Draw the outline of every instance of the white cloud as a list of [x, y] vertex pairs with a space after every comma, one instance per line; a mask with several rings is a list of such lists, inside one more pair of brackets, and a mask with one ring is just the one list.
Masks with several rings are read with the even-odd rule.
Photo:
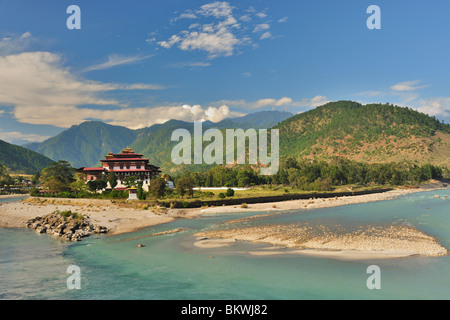
[[86, 72], [90, 71], [107, 69], [118, 66], [123, 65], [135, 63], [149, 58], [151, 57], [151, 55], [143, 56], [123, 56], [114, 54], [109, 56], [107, 61], [103, 63], [91, 66], [84, 69], [83, 71]]
[[262, 34], [260, 38], [262, 40], [267, 39], [272, 37], [272, 34], [270, 32], [266, 32]]
[[437, 116], [450, 117], [450, 97], [436, 97], [438, 98], [433, 98], [425, 100], [420, 100], [420, 103], [419, 101], [420, 106], [417, 110], [420, 112], [427, 114], [431, 116]]
[[17, 53], [22, 51], [29, 47], [30, 43], [34, 42], [33, 41], [32, 36], [30, 32], [25, 32], [19, 36], [9, 37], [3, 37], [0, 41], [0, 55], [5, 55]]
[[[187, 29], [174, 33], [164, 40], [156, 42], [160, 46], [167, 49], [175, 47], [179, 48], [180, 50], [206, 53], [209, 59], [213, 59], [219, 57], [228, 57], [233, 55], [243, 46], [254, 44], [251, 38], [247, 33], [251, 30], [255, 33], [267, 31], [270, 25], [266, 23], [251, 25], [252, 18], [256, 16], [262, 18], [268, 15], [263, 12], [257, 13], [252, 7], [244, 14], [237, 15], [238, 19], [235, 18], [235, 14], [236, 8], [224, 1], [216, 1], [201, 6], [195, 10], [187, 10], [171, 21], [174, 22], [183, 18], [197, 19], [195, 23], [191, 24]], [[266, 33], [257, 36], [261, 39], [272, 37], [271, 33]]]
[[20, 122], [34, 124], [46, 124], [61, 127], [67, 127], [89, 118], [110, 119], [106, 117], [107, 111], [77, 107], [85, 105], [106, 106], [114, 108], [127, 106], [119, 101], [102, 97], [104, 93], [116, 90], [148, 90], [163, 89], [159, 85], [139, 83], [129, 84], [97, 82], [77, 77], [71, 73], [69, 69], [63, 66], [61, 56], [48, 52], [26, 52], [20, 54], [0, 56], [0, 105], [12, 108], [11, 114]]
[[407, 81], [398, 83], [390, 87], [394, 91], [401, 91], [399, 92], [408, 91], [414, 91], [423, 88], [427, 87], [426, 85], [420, 86], [416, 86], [421, 82], [418, 80], [414, 80], [416, 81]]
[[211, 64], [210, 62], [198, 61], [192, 61], [188, 62], [181, 62], [169, 65], [168, 67], [173, 68], [203, 68], [211, 66]]
[[61, 65], [62, 60], [60, 56], [49, 52], [26, 52], [19, 54], [0, 57], [0, 85], [2, 89], [0, 93], [0, 103], [8, 105], [20, 105], [37, 106], [96, 104], [98, 105], [117, 104], [115, 100], [106, 100], [96, 95], [97, 93], [114, 90], [158, 89], [162, 88], [158, 85], [146, 84], [127, 84], [105, 83], [76, 78], [69, 70]]
[[251, 15], [246, 14], [248, 15], [244, 15], [239, 18], [241, 21], [245, 22], [249, 22], [253, 19], [249, 16]]
[[234, 17], [232, 13], [233, 9], [228, 2], [213, 2], [202, 6], [194, 12], [188, 11], [180, 15], [179, 18], [183, 17], [196, 18], [200, 16], [207, 18], [212, 19], [211, 23], [203, 24], [196, 23], [189, 26], [189, 30], [185, 30], [173, 35], [167, 41], [159, 41], [158, 44], [164, 48], [169, 49], [175, 45], [180, 49], [186, 51], [202, 51], [207, 53], [209, 58], [215, 58], [221, 56], [229, 56], [233, 55], [237, 46], [246, 42], [245, 38], [239, 38], [233, 33], [233, 29], [239, 29], [240, 25]]
[[172, 36], [168, 42], [159, 42], [162, 47], [169, 48], [178, 42], [180, 50], [191, 51], [206, 51], [211, 59], [220, 56], [229, 56], [233, 55], [236, 46], [242, 43], [228, 28], [221, 26], [214, 28], [211, 31], [205, 32], [194, 31], [186, 33], [181, 37], [176, 35]]
[[256, 16], [260, 18], [264, 18], [267, 17], [267, 14], [263, 12], [258, 12], [260, 13], [256, 13]]
[[195, 19], [198, 17], [193, 13], [182, 13], [179, 18], [182, 19]]
[[276, 100], [278, 99], [261, 99], [253, 103], [252, 109], [257, 109], [268, 106], [272, 106], [279, 107], [288, 105], [292, 105], [293, 101], [292, 99], [287, 97], [283, 97], [283, 98]]
[[300, 108], [307, 109], [320, 106], [330, 101], [324, 96], [319, 95], [312, 98], [304, 98], [300, 101], [296, 101], [289, 97], [283, 97], [279, 99], [269, 98], [260, 99], [252, 102], [249, 102], [245, 100], [223, 100], [212, 103], [212, 105], [226, 105], [245, 110], [251, 110], [269, 108], [275, 109], [288, 110], [296, 108]]
[[288, 17], [284, 17], [280, 19], [277, 21], [280, 23], [285, 23], [287, 21]]
[[43, 136], [36, 134], [25, 134], [15, 131], [13, 132], [0, 132], [0, 140], [6, 141], [11, 143], [11, 142], [19, 140], [24, 140], [32, 142], [41, 142], [50, 138], [50, 136]]
[[204, 121], [208, 120], [217, 122], [226, 118], [239, 116], [244, 114], [231, 111], [228, 106], [212, 107], [204, 108], [199, 105], [180, 105], [176, 106], [165, 106], [150, 108], [126, 108], [111, 110], [107, 110], [87, 108], [79, 108], [74, 106], [54, 107], [44, 107], [40, 108], [38, 113], [33, 107], [19, 107], [15, 108], [15, 116], [23, 122], [34, 124], [44, 124], [67, 128], [73, 125], [79, 124], [89, 119], [96, 119], [114, 125], [124, 126], [133, 129], [137, 129], [168, 121], [172, 119], [187, 121]]
[[266, 23], [262, 24], [260, 24], [256, 25], [256, 26], [253, 31], [255, 33], [264, 31], [269, 29], [270, 27], [270, 25]]

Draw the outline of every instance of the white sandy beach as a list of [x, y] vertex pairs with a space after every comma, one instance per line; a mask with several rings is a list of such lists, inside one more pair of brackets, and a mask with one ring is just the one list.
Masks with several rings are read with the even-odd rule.
[[27, 221], [36, 217], [41, 217], [51, 213], [57, 210], [61, 211], [70, 210], [82, 214], [86, 217], [95, 225], [103, 226], [108, 228], [110, 234], [116, 234], [130, 232], [146, 227], [169, 222], [175, 219], [167, 215], [163, 216], [155, 213], [149, 210], [122, 208], [114, 204], [109, 200], [75, 199], [31, 198], [28, 200], [3, 204], [0, 207], [0, 227], [13, 228], [24, 228]]

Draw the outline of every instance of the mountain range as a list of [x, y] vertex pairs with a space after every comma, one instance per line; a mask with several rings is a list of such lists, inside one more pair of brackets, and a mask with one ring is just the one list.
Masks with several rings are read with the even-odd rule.
[[[56, 136], [39, 143], [32, 143], [24, 146], [30, 149], [43, 154], [54, 160], [68, 160], [75, 168], [97, 166], [108, 152], [119, 153], [125, 146], [130, 146], [135, 151], [143, 154], [150, 159], [150, 163], [168, 169], [172, 168], [170, 157], [172, 148], [176, 143], [170, 140], [172, 132], [177, 129], [183, 128], [192, 132], [193, 124], [188, 122], [177, 120], [171, 120], [161, 124], [156, 124], [150, 127], [136, 130], [111, 125], [96, 121], [89, 121], [73, 126]], [[203, 129], [214, 128], [222, 129], [229, 128], [256, 129], [269, 128], [288, 118], [292, 117], [293, 113], [278, 111], [264, 111], [254, 113], [241, 117], [225, 119], [217, 123], [207, 121], [202, 123]]]
[[[288, 112], [266, 111], [249, 114], [243, 117], [226, 119], [217, 123], [203, 122], [203, 130], [214, 127], [219, 129], [234, 128], [248, 129], [275, 128], [280, 131], [280, 155], [285, 156], [292, 155], [309, 159], [321, 159], [326, 160], [336, 156], [364, 162], [397, 162], [405, 160], [420, 164], [429, 163], [450, 168], [450, 126], [440, 122], [436, 119], [412, 109], [388, 104], [370, 104], [364, 105], [351, 101], [338, 101], [329, 103], [306, 112], [294, 115]], [[68, 160], [75, 168], [97, 166], [108, 152], [120, 152], [124, 147], [129, 146], [149, 159], [152, 164], [160, 166], [163, 172], [173, 173], [181, 170], [181, 166], [175, 166], [171, 161], [171, 151], [176, 142], [170, 140], [173, 130], [183, 128], [193, 132], [193, 123], [176, 120], [171, 120], [163, 124], [157, 124], [147, 128], [133, 130], [96, 121], [90, 121], [74, 126], [43, 142], [25, 146], [54, 160]]]

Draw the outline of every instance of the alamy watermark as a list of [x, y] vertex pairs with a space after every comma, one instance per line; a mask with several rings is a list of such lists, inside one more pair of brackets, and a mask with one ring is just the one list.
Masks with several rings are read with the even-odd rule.
[[372, 265], [367, 268], [366, 273], [372, 275], [367, 278], [366, 285], [369, 290], [371, 290], [375, 289], [380, 290], [381, 288], [381, 270], [379, 266], [375, 265]]
[[[245, 131], [242, 129], [225, 129], [225, 157], [224, 154], [224, 138], [222, 132], [218, 129], [212, 128], [207, 130], [203, 133], [201, 122], [194, 122], [194, 126], [193, 149], [192, 146], [192, 137], [190, 132], [186, 129], [178, 129], [174, 130], [171, 137], [171, 141], [180, 141], [172, 150], [171, 159], [174, 164], [255, 164], [262, 164], [261, 175], [273, 175], [277, 173], [279, 169], [279, 129], [270, 129], [270, 156], [268, 152], [268, 133], [267, 129], [248, 129]], [[206, 146], [203, 150], [203, 142], [212, 142]], [[248, 163], [246, 160], [247, 149], [248, 151]], [[246, 141], [248, 141], [248, 148], [246, 148]], [[237, 159], [235, 156], [235, 149], [237, 154]]]
[[80, 267], [75, 265], [70, 265], [67, 269], [66, 273], [71, 275], [67, 278], [66, 282], [67, 288], [70, 290], [77, 289], [77, 290], [81, 289], [81, 271]]

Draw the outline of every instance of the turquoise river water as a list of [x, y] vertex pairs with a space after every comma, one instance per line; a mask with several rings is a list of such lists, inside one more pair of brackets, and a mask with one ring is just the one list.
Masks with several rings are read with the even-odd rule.
[[[194, 233], [218, 227], [226, 221], [259, 213], [234, 213], [203, 216], [195, 219], [179, 219], [170, 223], [149, 228], [136, 232], [115, 236], [92, 236], [77, 243], [62, 242], [46, 235], [38, 235], [33, 230], [0, 228], [0, 299], [89, 299], [204, 300], [250, 300], [352, 299], [450, 299], [450, 256], [436, 257], [413, 257], [383, 260], [350, 261], [295, 255], [255, 256], [247, 254], [248, 250], [262, 245], [240, 242], [231, 248], [201, 249], [192, 245]], [[245, 225], [292, 223], [302, 222], [344, 226], [395, 224], [409, 224], [434, 237], [446, 248], [450, 248], [450, 189], [410, 194], [393, 200], [323, 209], [290, 211], [285, 214], [249, 222]], [[369, 276], [366, 271], [369, 265], [378, 265], [381, 271], [381, 290], [368, 290], [366, 283]], [[68, 277], [67, 268], [73, 264], [80, 268], [80, 289], [68, 289], [67, 282]], [[184, 228], [183, 232], [146, 238], [150, 234], [176, 228]], [[137, 248], [138, 243], [145, 243], [145, 248]], [[1, 202], [13, 200], [4, 198]]]

